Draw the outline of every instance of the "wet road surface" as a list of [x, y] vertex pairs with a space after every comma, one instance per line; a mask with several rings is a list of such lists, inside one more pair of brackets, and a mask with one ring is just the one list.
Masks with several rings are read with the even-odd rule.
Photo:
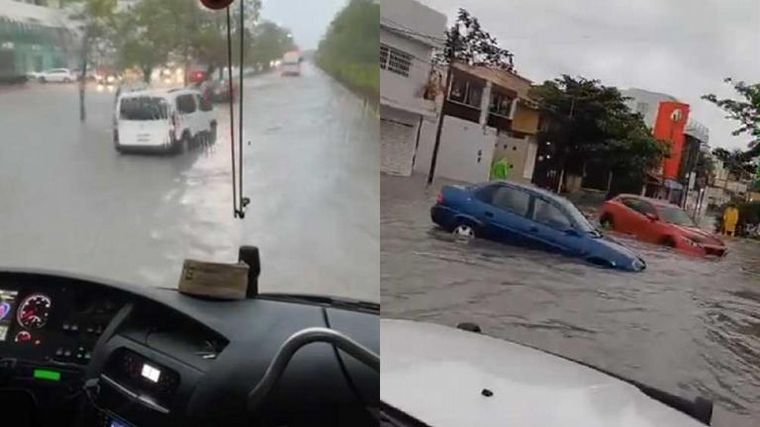
[[379, 165], [378, 121], [357, 98], [321, 72], [307, 65], [301, 78], [283, 78], [275, 74], [246, 79], [244, 99], [245, 149], [244, 189], [251, 202], [245, 220], [233, 220], [229, 141], [229, 108], [218, 104], [214, 107], [220, 124], [218, 143], [209, 149], [197, 149], [180, 156], [119, 155], [112, 146], [111, 123], [114, 94], [87, 90], [87, 123], [79, 124], [76, 85], [34, 85], [0, 94], [0, 266], [54, 269], [114, 279], [138, 285], [175, 287], [184, 258], [236, 262], [238, 246], [245, 243], [260, 246], [262, 260], [261, 291], [318, 293], [379, 301]]
[[644, 273], [626, 273], [596, 268], [562, 256], [512, 247], [482, 240], [465, 243], [434, 227], [428, 215], [442, 181], [427, 190], [423, 177], [402, 178], [383, 175], [381, 181], [381, 287], [383, 316], [421, 320], [454, 326], [463, 320], [478, 323], [485, 333], [555, 352], [687, 397], [699, 395], [715, 400], [714, 426], [760, 426], [760, 316], [760, 242], [728, 241], [730, 252], [724, 260], [709, 261], [690, 258], [662, 248], [630, 240], [625, 241], [640, 252], [649, 265]]

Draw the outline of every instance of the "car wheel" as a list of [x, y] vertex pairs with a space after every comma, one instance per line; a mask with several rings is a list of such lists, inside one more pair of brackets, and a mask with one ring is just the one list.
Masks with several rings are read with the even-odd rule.
[[466, 240], [470, 240], [476, 237], [475, 229], [469, 224], [465, 223], [461, 223], [456, 225], [452, 231], [453, 234], [457, 237]]
[[675, 239], [671, 236], [666, 236], [661, 240], [661, 244], [665, 246], [670, 247], [672, 248], [676, 246], [676, 244]]
[[611, 230], [614, 229], [614, 222], [612, 216], [608, 214], [605, 214], [601, 217], [599, 222], [602, 228]]
[[47, 80], [43, 77], [39, 77], [38, 80], [38, 82], [43, 83], [47, 83]]
[[64, 83], [70, 83], [71, 81], [72, 80], [67, 77], [66, 76], [63, 80]]
[[190, 142], [190, 138], [188, 134], [187, 133], [182, 136], [182, 138], [176, 141], [175, 140], [174, 150], [174, 154], [183, 154], [187, 152], [189, 148]]

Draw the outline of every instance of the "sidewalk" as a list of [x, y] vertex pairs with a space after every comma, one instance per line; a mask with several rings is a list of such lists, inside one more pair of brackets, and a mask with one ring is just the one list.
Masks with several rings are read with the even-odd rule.
[[28, 88], [27, 84], [25, 83], [21, 83], [23, 84], [0, 84], [0, 95], [9, 92], [11, 92]]

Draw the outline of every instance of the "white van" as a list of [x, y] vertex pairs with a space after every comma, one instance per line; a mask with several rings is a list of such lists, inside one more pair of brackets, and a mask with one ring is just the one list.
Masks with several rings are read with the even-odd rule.
[[302, 60], [299, 51], [291, 51], [284, 54], [281, 64], [281, 76], [300, 76], [301, 72], [301, 62]]
[[131, 149], [135, 149], [181, 153], [196, 145], [214, 143], [216, 139], [217, 123], [211, 102], [203, 99], [199, 91], [191, 89], [172, 89], [170, 90], [144, 90], [120, 94], [116, 103], [114, 134], [113, 134], [115, 149], [120, 152]]

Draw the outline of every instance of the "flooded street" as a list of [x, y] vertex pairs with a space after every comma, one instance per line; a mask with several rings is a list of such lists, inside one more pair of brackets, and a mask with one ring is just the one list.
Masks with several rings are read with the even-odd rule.
[[552, 351], [689, 398], [699, 395], [715, 400], [713, 426], [756, 426], [760, 424], [760, 282], [760, 242], [734, 240], [727, 243], [730, 251], [724, 260], [713, 261], [689, 258], [662, 248], [628, 240], [624, 240], [641, 253], [649, 267], [641, 274], [599, 269], [565, 257], [478, 240], [466, 244], [433, 227], [428, 212], [443, 181], [426, 190], [424, 177], [404, 178], [385, 176], [381, 177], [381, 281], [383, 317], [407, 318], [452, 325], [465, 321], [478, 323], [485, 333]]
[[0, 94], [0, 266], [49, 269], [119, 280], [139, 286], [176, 286], [184, 258], [229, 262], [237, 262], [237, 250], [241, 243], [260, 246], [262, 262], [260, 291], [330, 294], [379, 302], [379, 195], [377, 119], [363, 107], [363, 102], [312, 65], [305, 64], [302, 77], [282, 78], [276, 72], [244, 80], [245, 159], [244, 192], [251, 200], [245, 220], [233, 219], [228, 106], [216, 103], [215, 110], [219, 123], [218, 142], [209, 149], [196, 149], [178, 156], [118, 154], [112, 143], [113, 93], [87, 90], [87, 123], [79, 123], [77, 86], [72, 84], [32, 84]]

